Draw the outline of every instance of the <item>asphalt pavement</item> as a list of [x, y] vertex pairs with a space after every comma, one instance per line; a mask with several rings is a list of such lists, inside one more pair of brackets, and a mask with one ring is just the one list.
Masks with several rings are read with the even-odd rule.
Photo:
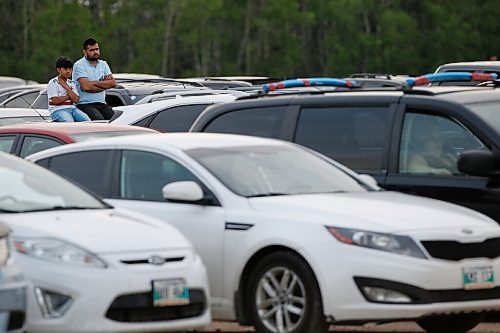
[[[384, 324], [379, 325], [373, 324], [368, 324], [361, 326], [339, 326], [331, 325], [329, 332], [360, 333], [358, 332], [371, 333], [421, 333], [426, 332], [413, 322], [402, 322], [398, 323]], [[251, 332], [255, 332], [252, 327], [244, 326], [240, 326], [236, 323], [220, 322], [215, 321], [203, 332], [221, 332], [228, 333]], [[469, 332], [471, 333], [500, 333], [500, 323], [482, 323], [474, 329]]]

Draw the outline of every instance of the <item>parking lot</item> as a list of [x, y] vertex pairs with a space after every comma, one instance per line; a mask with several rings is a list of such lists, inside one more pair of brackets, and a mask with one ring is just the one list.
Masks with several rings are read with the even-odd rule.
[[[406, 322], [404, 323], [381, 324], [379, 325], [369, 324], [362, 326], [331, 326], [329, 332], [360, 333], [419, 333], [426, 332], [413, 322]], [[234, 323], [215, 322], [202, 332], [223, 332], [227, 333], [244, 332], [255, 332], [252, 328], [240, 326]], [[496, 333], [500, 332], [500, 324], [496, 323], [482, 323], [469, 332], [474, 333]]]

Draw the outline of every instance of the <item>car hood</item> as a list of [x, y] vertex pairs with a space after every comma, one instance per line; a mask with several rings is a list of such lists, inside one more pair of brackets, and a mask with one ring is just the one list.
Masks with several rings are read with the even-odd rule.
[[191, 248], [191, 244], [178, 230], [164, 222], [137, 214], [129, 214], [125, 211], [110, 209], [84, 210], [39, 212], [0, 215], [0, 221], [5, 222], [12, 230], [12, 238], [21, 237], [33, 237], [56, 238], [79, 246], [96, 254], [158, 250], [181, 249]]
[[331, 226], [355, 228], [384, 232], [403, 233], [411, 231], [416, 231], [471, 227], [477, 230], [500, 232], [500, 228], [495, 221], [480, 213], [457, 205], [437, 200], [394, 192], [379, 191], [379, 192], [345, 193], [293, 195], [253, 198], [249, 199], [250, 204], [256, 212], [263, 214], [274, 214], [292, 219]]

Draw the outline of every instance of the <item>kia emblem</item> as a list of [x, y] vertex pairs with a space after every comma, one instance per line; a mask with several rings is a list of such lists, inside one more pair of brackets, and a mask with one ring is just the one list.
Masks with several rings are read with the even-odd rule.
[[473, 230], [468, 228], [464, 228], [463, 230], [462, 228], [462, 233], [470, 235], [471, 234], [473, 234]]
[[156, 265], [163, 265], [161, 264], [165, 263], [165, 259], [159, 256], [154, 255], [149, 257], [148, 258], [147, 260], [149, 264]]

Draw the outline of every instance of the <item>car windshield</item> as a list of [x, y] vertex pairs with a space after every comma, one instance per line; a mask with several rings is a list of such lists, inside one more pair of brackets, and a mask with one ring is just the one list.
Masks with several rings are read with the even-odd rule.
[[71, 136], [75, 141], [76, 142], [82, 142], [100, 138], [104, 138], [111, 137], [128, 135], [147, 134], [155, 133], [154, 132], [150, 130], [146, 130], [136, 129], [138, 130], [116, 131], [109, 131], [89, 133], [72, 134]]
[[367, 191], [369, 187], [326, 160], [297, 147], [289, 147], [274, 145], [266, 145], [264, 146], [247, 146], [216, 148], [203, 148], [186, 150], [186, 153], [196, 160], [207, 169], [227, 187], [236, 194], [247, 197], [300, 194], [322, 193], [357, 192]]
[[467, 106], [471, 109], [481, 118], [492, 127], [496, 130], [497, 133], [500, 133], [500, 117], [498, 116], [500, 112], [500, 101], [492, 101], [494, 102], [489, 102], [469, 104]]
[[4, 153], [0, 153], [0, 191], [0, 213], [14, 213], [34, 211], [60, 210], [69, 209], [94, 209], [106, 208], [110, 207], [99, 200], [63, 178], [41, 167]]

